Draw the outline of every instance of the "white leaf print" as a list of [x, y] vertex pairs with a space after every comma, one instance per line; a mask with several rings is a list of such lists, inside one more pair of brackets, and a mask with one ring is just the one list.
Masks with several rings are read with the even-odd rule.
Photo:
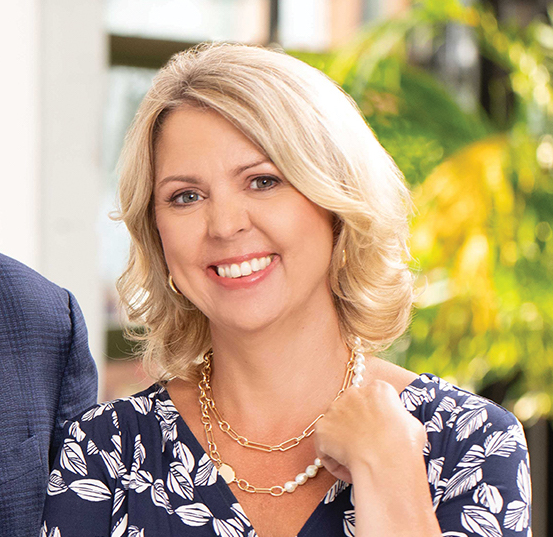
[[121, 477], [121, 482], [126, 491], [127, 490], [128, 490], [130, 486], [131, 478], [130, 474], [126, 474]]
[[84, 433], [80, 427], [80, 426], [79, 422], [75, 421], [70, 425], [69, 430], [69, 434], [74, 437], [73, 438], [79, 442], [83, 441], [86, 437], [86, 433]]
[[441, 378], [434, 376], [432, 376], [432, 380], [439, 383], [438, 384], [439, 390], [444, 392], [456, 390], [456, 387], [447, 381]]
[[498, 488], [492, 485], [488, 485], [487, 483], [481, 483], [472, 496], [475, 503], [479, 503], [490, 510], [490, 512], [497, 514], [500, 513], [503, 507], [503, 498]]
[[61, 531], [60, 531], [59, 527], [55, 526], [57, 527], [53, 527], [48, 535], [48, 537], [62, 537]]
[[436, 412], [446, 411], [447, 412], [451, 412], [455, 409], [457, 405], [455, 400], [449, 396], [445, 396], [440, 402], [437, 408], [436, 407]]
[[444, 482], [440, 482], [438, 486], [435, 490], [436, 490], [435, 494], [434, 494], [432, 499], [433, 505], [433, 510], [436, 511], [436, 510], [440, 504], [444, 493], [444, 489], [446, 482], [444, 485]]
[[113, 528], [111, 532], [111, 536], [109, 537], [122, 537], [124, 536], [127, 529], [128, 520], [128, 516], [126, 513], [124, 516], [119, 519]]
[[117, 412], [114, 410], [112, 413], [112, 421], [116, 429], [119, 429], [119, 420]]
[[[463, 408], [468, 409], [477, 409], [482, 408], [486, 406], [486, 402], [481, 397], [473, 395], [470, 395], [470, 396], [466, 398], [464, 402], [462, 404]], [[461, 394], [463, 394], [462, 391]]]
[[469, 490], [473, 489], [481, 480], [483, 475], [481, 467], [467, 467], [457, 472], [448, 480], [443, 499], [446, 501], [452, 498], [460, 495]]
[[458, 464], [458, 467], [472, 467], [481, 466], [485, 461], [486, 456], [483, 447], [479, 445], [473, 445], [466, 453]]
[[344, 534], [349, 537], [355, 537], [355, 510], [349, 510], [344, 512], [344, 518], [343, 522]]
[[87, 445], [87, 454], [90, 455], [98, 454], [99, 452], [99, 450], [95, 443], [91, 440], [90, 439]]
[[96, 406], [91, 409], [85, 413], [82, 417], [82, 421], [89, 421], [98, 416], [102, 414], [106, 410], [113, 409], [113, 405], [111, 401], [107, 403], [103, 403]]
[[463, 413], [458, 419], [456, 423], [456, 440], [459, 441], [466, 439], [474, 432], [480, 428], [485, 423], [488, 418], [487, 409], [482, 407]]
[[151, 496], [153, 503], [157, 506], [164, 507], [168, 514], [173, 514], [173, 510], [168, 496], [165, 490], [163, 481], [161, 479], [157, 479], [154, 483], [151, 489]]
[[76, 480], [67, 486], [81, 498], [88, 501], [98, 502], [107, 500], [111, 498], [111, 493], [107, 486], [99, 480], [91, 479], [84, 479], [80, 480]]
[[131, 397], [129, 400], [132, 405], [137, 412], [146, 415], [151, 410], [152, 406], [152, 400], [147, 397], [143, 396], [137, 397]]
[[122, 463], [120, 454], [116, 451], [108, 453], [107, 451], [103, 450], [99, 452], [99, 453], [107, 469], [110, 476], [114, 479], [121, 476], [125, 474], [126, 469]]
[[136, 490], [136, 492], [141, 493], [148, 489], [153, 483], [153, 478], [150, 472], [144, 470], [140, 470], [134, 474], [131, 473], [131, 479], [129, 483], [129, 488]]
[[116, 451], [120, 454], [122, 453], [122, 447], [121, 436], [119, 435], [112, 435], [111, 439]]
[[519, 488], [520, 493], [523, 500], [526, 504], [530, 504], [532, 499], [532, 491], [531, 486], [530, 471], [527, 462], [523, 460], [519, 464], [517, 472], [517, 484]]
[[40, 535], [39, 537], [48, 537], [48, 531], [46, 522], [44, 522], [41, 528]]
[[179, 415], [171, 401], [165, 401], [156, 400], [155, 407], [155, 413], [158, 418], [162, 434], [162, 450], [164, 450], [165, 446], [168, 441], [175, 441], [177, 437], [177, 431], [175, 422]]
[[404, 405], [408, 411], [414, 411], [417, 407], [421, 406], [425, 402], [429, 402], [433, 400], [433, 398], [426, 387], [420, 388], [413, 386], [407, 386], [407, 388], [402, 392], [400, 396]]
[[184, 524], [197, 527], [205, 525], [212, 517], [210, 510], [203, 504], [199, 503], [194, 503], [194, 504], [178, 507], [175, 511]]
[[449, 428], [453, 428], [456, 422], [458, 417], [463, 411], [464, 410], [462, 406], [456, 406], [451, 412], [451, 413], [445, 425], [449, 427]]
[[427, 474], [428, 482], [436, 488], [440, 480], [444, 462], [445, 458], [441, 457], [439, 458], [430, 460], [428, 464]]
[[464, 506], [461, 516], [461, 521], [464, 528], [474, 533], [483, 537], [502, 537], [503, 534], [499, 524], [495, 516], [487, 510], [478, 506]]
[[133, 461], [131, 467], [131, 474], [135, 474], [139, 469], [144, 461], [146, 457], [146, 452], [144, 447], [141, 441], [141, 434], [136, 435], [134, 444]]
[[235, 503], [231, 505], [231, 510], [235, 512], [240, 520], [242, 521], [245, 526], [249, 526], [250, 524], [249, 520], [246, 515], [241, 506], [239, 503]]
[[423, 455], [428, 456], [430, 455], [431, 449], [431, 444], [427, 436], [424, 447], [423, 448]]
[[443, 428], [443, 420], [440, 413], [434, 413], [431, 420], [427, 422], [426, 421], [424, 425], [427, 433], [432, 432], [440, 432]]
[[512, 529], [518, 532], [522, 532], [528, 526], [529, 520], [529, 512], [528, 505], [524, 502], [516, 499], [508, 504], [504, 520], [505, 528]]
[[47, 490], [47, 494], [50, 496], [54, 496], [66, 492], [68, 488], [64, 481], [60, 472], [55, 468], [50, 475]]
[[328, 504], [334, 501], [337, 496], [344, 490], [346, 489], [348, 485], [345, 481], [337, 480], [328, 491], [325, 496], [323, 500], [323, 504]]
[[114, 497], [112, 509], [112, 516], [119, 510], [122, 505], [125, 498], [125, 493], [123, 489], [117, 488], [114, 493]]
[[174, 462], [170, 464], [169, 472], [167, 478], [167, 486], [169, 490], [188, 500], [193, 500], [194, 493], [192, 480], [189, 474], [183, 464], [179, 462]]
[[254, 529], [251, 529], [249, 533], [248, 532], [248, 537], [258, 537], [257, 534]]
[[61, 467], [81, 476], [87, 476], [87, 466], [82, 449], [76, 441], [68, 437], [64, 442], [60, 456], [60, 463]]
[[516, 450], [517, 444], [515, 439], [509, 432], [503, 431], [496, 431], [487, 437], [484, 443], [485, 456], [488, 457], [492, 455], [495, 455], [503, 457], [507, 457]]
[[527, 447], [523, 429], [520, 423], [517, 420], [517, 425], [513, 425], [509, 426], [507, 430], [515, 439], [521, 446], [525, 448]]
[[212, 523], [215, 533], [221, 537], [242, 537], [244, 528], [242, 524], [238, 521], [231, 519], [227, 520], [223, 520], [214, 518]]
[[200, 460], [198, 464], [198, 469], [196, 475], [194, 479], [194, 485], [199, 486], [208, 486], [212, 485], [217, 481], [218, 473], [216, 468], [212, 461], [207, 454], [204, 454]]
[[195, 464], [195, 460], [189, 448], [183, 443], [179, 441], [175, 441], [173, 448], [173, 456], [177, 459], [184, 465], [188, 473], [192, 473]]
[[130, 525], [128, 533], [128, 537], [144, 537], [144, 529], [140, 529], [134, 525]]

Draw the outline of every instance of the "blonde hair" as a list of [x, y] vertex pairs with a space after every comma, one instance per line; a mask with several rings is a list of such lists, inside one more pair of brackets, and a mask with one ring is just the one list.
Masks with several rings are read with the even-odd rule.
[[359, 336], [369, 351], [382, 350], [403, 333], [409, 321], [413, 295], [413, 279], [408, 267], [408, 216], [410, 200], [402, 175], [365, 122], [353, 100], [323, 73], [284, 53], [246, 45], [206, 44], [175, 55], [159, 73], [141, 104], [126, 138], [121, 164], [120, 195], [120, 217], [128, 227], [132, 240], [128, 266], [117, 285], [130, 321], [144, 328], [144, 332], [135, 331], [131, 337], [142, 341], [142, 354], [148, 371], [160, 381], [174, 376], [187, 377], [197, 370], [198, 359], [210, 346], [209, 320], [184, 297], [175, 295], [167, 285], [168, 271], [155, 221], [153, 202], [155, 143], [167, 115], [184, 104], [211, 109], [221, 114], [260, 148], [295, 187], [310, 200], [336, 216], [335, 246], [329, 271], [329, 279], [343, 334], [348, 339]]

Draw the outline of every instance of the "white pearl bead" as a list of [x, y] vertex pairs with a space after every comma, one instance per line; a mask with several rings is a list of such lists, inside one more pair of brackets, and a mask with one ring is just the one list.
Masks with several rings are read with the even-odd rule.
[[314, 465], [318, 467], [318, 468], [322, 468], [323, 466], [323, 464], [320, 458], [316, 458], [314, 461]]
[[294, 481], [289, 481], [284, 484], [284, 488], [286, 492], [290, 493], [294, 492], [298, 485], [299, 484]]
[[356, 374], [353, 378], [352, 383], [353, 385], [357, 385], [356, 386], [361, 384], [363, 380], [363, 376], [359, 374]]
[[315, 465], [314, 464], [308, 466], [305, 471], [306, 475], [310, 478], [312, 478], [316, 476], [319, 468]]
[[366, 371], [366, 367], [364, 364], [360, 363], [359, 363], [357, 364], [356, 364], [353, 370], [355, 374], [361, 375]]
[[295, 477], [295, 481], [298, 485], [302, 485], [306, 483], [308, 479], [308, 475], [304, 472], [302, 472]]
[[364, 364], [365, 362], [365, 357], [361, 354], [357, 354], [355, 359], [355, 363], [358, 364]]

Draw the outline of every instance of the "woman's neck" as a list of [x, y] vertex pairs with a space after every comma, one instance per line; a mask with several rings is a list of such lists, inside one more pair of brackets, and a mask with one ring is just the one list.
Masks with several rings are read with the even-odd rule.
[[279, 438], [289, 430], [296, 434], [315, 417], [326, 410], [340, 388], [344, 379], [349, 352], [341, 336], [337, 315], [321, 315], [312, 322], [292, 323], [288, 326], [272, 326], [255, 333], [230, 334], [212, 326], [213, 352], [212, 385], [215, 401], [221, 413], [242, 435], [254, 434], [257, 441], [269, 440], [272, 436]]

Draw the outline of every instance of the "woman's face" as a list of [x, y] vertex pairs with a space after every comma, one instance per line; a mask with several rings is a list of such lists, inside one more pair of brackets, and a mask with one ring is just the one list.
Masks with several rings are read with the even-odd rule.
[[311, 202], [294, 188], [270, 160], [246, 137], [217, 112], [183, 106], [169, 115], [165, 120], [155, 154], [155, 214], [167, 264], [178, 289], [207, 316], [211, 324], [222, 329], [258, 330], [283, 320], [300, 319], [302, 315], [319, 313], [332, 302], [328, 281], [328, 271], [333, 245], [332, 217], [330, 213]]

